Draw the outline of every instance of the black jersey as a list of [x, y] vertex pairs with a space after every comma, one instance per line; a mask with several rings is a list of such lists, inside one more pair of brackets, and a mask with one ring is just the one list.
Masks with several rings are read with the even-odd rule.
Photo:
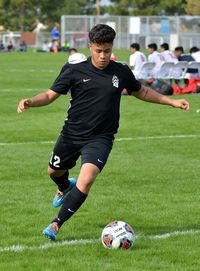
[[77, 64], [66, 64], [62, 69], [59, 75], [50, 89], [60, 94], [67, 94], [70, 90], [71, 94], [71, 99], [67, 118], [63, 127], [62, 135], [77, 141], [90, 140], [94, 138], [99, 138], [104, 137], [113, 138], [114, 134], [117, 132], [119, 124], [121, 91], [122, 92], [125, 87], [129, 94], [140, 89], [141, 85], [135, 78], [128, 66], [112, 61], [109, 64], [106, 68], [102, 70], [98, 69], [92, 65], [91, 58], [88, 58], [88, 60]]

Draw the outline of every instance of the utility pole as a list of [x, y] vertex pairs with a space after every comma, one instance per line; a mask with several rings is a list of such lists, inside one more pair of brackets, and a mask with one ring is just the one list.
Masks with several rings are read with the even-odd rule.
[[96, 0], [96, 15], [99, 16], [100, 16], [100, 0]]

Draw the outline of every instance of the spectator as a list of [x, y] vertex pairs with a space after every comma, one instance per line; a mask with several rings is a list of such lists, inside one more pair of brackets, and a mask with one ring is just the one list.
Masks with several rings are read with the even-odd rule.
[[43, 43], [42, 47], [42, 51], [45, 52], [49, 52], [49, 47], [48, 42], [46, 39]]
[[59, 25], [60, 24], [56, 23], [55, 24], [51, 31], [51, 36], [52, 40], [57, 41], [58, 41], [60, 37], [59, 30]]
[[164, 58], [166, 62], [170, 62], [177, 63], [178, 61], [177, 57], [176, 56], [173, 52], [169, 50], [169, 46], [168, 43], [164, 43], [160, 45], [160, 51]]
[[68, 52], [69, 48], [70, 50], [70, 46], [69, 42], [65, 41], [66, 42], [62, 43], [61, 47], [61, 51]]
[[149, 62], [154, 62], [156, 64], [154, 69], [153, 72], [154, 76], [156, 77], [156, 76], [159, 72], [161, 67], [165, 60], [162, 54], [157, 51], [157, 44], [153, 43], [152, 43], [148, 45], [148, 50], [149, 54], [148, 59]]
[[25, 41], [22, 40], [20, 43], [19, 48], [19, 52], [27, 52], [27, 43], [26, 45]]
[[49, 52], [51, 47], [52, 47], [52, 43], [48, 43], [48, 42], [49, 41], [45, 40], [42, 45], [42, 49], [37, 49], [37, 52]]
[[2, 40], [0, 40], [0, 52], [5, 51], [5, 47]]
[[132, 43], [130, 46], [130, 50], [131, 54], [129, 58], [129, 65], [132, 71], [137, 79], [140, 72], [141, 68], [143, 65], [147, 60], [145, 55], [141, 52], [140, 51], [140, 45], [137, 43]]
[[11, 40], [10, 40], [7, 46], [7, 51], [10, 52], [15, 50], [15, 48]]
[[50, 52], [54, 52], [55, 54], [59, 52], [60, 50], [60, 44], [58, 40], [51, 40], [53, 41], [48, 44], [49, 50]]

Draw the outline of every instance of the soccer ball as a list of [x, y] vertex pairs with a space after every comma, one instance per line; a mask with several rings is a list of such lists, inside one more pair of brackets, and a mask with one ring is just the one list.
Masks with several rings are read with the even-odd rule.
[[114, 221], [110, 223], [103, 229], [102, 233], [101, 238], [102, 243], [105, 248], [114, 249], [128, 249], [132, 247], [136, 238], [135, 234], [132, 228], [128, 223], [121, 221]]

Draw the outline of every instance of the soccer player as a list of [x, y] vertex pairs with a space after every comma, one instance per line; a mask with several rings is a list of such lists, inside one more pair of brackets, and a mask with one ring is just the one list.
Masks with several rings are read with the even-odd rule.
[[165, 60], [162, 54], [157, 51], [157, 45], [156, 43], [152, 43], [148, 45], [148, 50], [149, 54], [148, 59], [149, 62], [154, 62], [156, 64], [153, 71], [154, 77], [156, 77], [159, 72], [161, 67]]
[[[181, 46], [179, 46], [175, 48], [175, 54], [178, 60], [180, 61], [184, 61], [188, 62], [195, 61], [195, 60], [191, 54], [192, 53], [188, 54], [185, 54], [184, 52], [184, 48]], [[198, 78], [199, 74], [198, 76], [198, 69], [193, 69], [189, 68], [188, 70], [187, 68], [186, 79], [185, 77], [184, 81], [187, 86], [188, 82], [188, 78], [196, 78], [194, 77]], [[180, 82], [178, 81], [180, 80], [176, 80], [176, 83]]]
[[144, 63], [145, 62], [147, 61], [146, 56], [145, 57], [144, 53], [140, 52], [140, 45], [137, 43], [133, 43], [130, 45], [130, 49], [131, 55], [129, 57], [129, 65], [135, 77], [138, 78], [138, 76], [140, 73], [140, 71]]
[[196, 62], [200, 62], [200, 49], [198, 47], [194, 46], [195, 47], [190, 48], [190, 53], [192, 57], [193, 57]]
[[160, 51], [163, 56], [165, 61], [167, 62], [171, 62], [176, 63], [178, 62], [178, 60], [174, 53], [173, 52], [169, 50], [169, 46], [168, 43], [164, 43], [160, 45]]
[[68, 59], [68, 63], [72, 64], [76, 64], [84, 61], [87, 59], [85, 55], [81, 53], [78, 53], [77, 49], [75, 48], [70, 48], [68, 51], [69, 55]]
[[[114, 136], [117, 132], [119, 123], [119, 112], [121, 93], [126, 87], [128, 94], [145, 101], [166, 105], [187, 110], [189, 109], [189, 103], [183, 99], [174, 99], [162, 95], [147, 87], [143, 86], [135, 78], [128, 66], [111, 60], [110, 58], [116, 33], [110, 26], [103, 24], [98, 24], [89, 31], [89, 46], [92, 56], [85, 61], [77, 64], [65, 64], [53, 85], [45, 92], [43, 92], [31, 98], [27, 98], [20, 101], [17, 110], [19, 113], [32, 107], [36, 107], [48, 105], [54, 101], [61, 95], [66, 95], [70, 90], [71, 96], [71, 100], [67, 118], [53, 150], [49, 163], [48, 169], [48, 173], [53, 181], [58, 185], [58, 190], [53, 201], [55, 207], [62, 205], [57, 216], [51, 221], [50, 225], [43, 230], [43, 234], [54, 241], [56, 236], [64, 222], [68, 220], [79, 209], [86, 199], [93, 183], [102, 170], [106, 163], [114, 141]], [[68, 179], [69, 174], [69, 170], [75, 166], [77, 160], [81, 155], [81, 166], [79, 175], [77, 181]]]

